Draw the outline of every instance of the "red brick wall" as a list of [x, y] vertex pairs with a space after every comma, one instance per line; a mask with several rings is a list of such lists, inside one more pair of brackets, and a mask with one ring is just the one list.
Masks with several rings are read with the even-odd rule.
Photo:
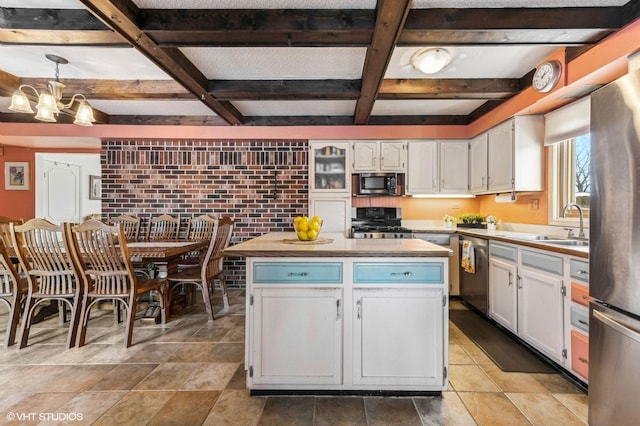
[[[272, 231], [291, 230], [291, 218], [308, 212], [308, 163], [307, 156], [308, 142], [304, 140], [204, 140], [107, 140], [102, 142], [102, 211], [105, 218], [123, 213], [140, 216], [143, 220], [141, 235], [146, 232], [146, 224], [149, 217], [164, 213], [182, 216], [181, 235], [185, 232], [188, 218], [206, 213], [218, 216], [231, 216], [236, 222], [232, 244]], [[233, 258], [226, 261], [228, 286], [239, 287], [245, 285], [245, 261]], [[273, 198], [276, 172], [278, 181], [277, 198]]]

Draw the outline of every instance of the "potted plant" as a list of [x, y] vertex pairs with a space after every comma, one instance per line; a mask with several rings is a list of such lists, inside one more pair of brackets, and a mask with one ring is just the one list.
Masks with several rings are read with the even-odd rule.
[[495, 230], [496, 228], [496, 226], [497, 220], [495, 216], [490, 215], [486, 217], [486, 219], [487, 229], [491, 230]]
[[452, 228], [454, 223], [458, 222], [457, 221], [457, 217], [446, 214], [445, 214], [443, 218], [444, 223], [446, 228]]
[[465, 228], [486, 228], [485, 216], [478, 214], [466, 213], [459, 216], [459, 221], [462, 222], [457, 226]]

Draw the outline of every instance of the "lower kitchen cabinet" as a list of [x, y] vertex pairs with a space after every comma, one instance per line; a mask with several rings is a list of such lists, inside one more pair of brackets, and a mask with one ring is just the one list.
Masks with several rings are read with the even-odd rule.
[[545, 272], [530, 267], [520, 266], [518, 270], [518, 335], [526, 341], [558, 363], [564, 363], [564, 356], [563, 304], [563, 277]]
[[421, 385], [442, 386], [444, 378], [444, 351], [442, 345], [444, 339], [443, 312], [443, 291], [426, 289], [375, 289], [355, 289], [353, 310], [355, 314], [353, 330], [353, 383], [357, 385], [377, 385], [412, 386]]
[[253, 293], [254, 312], [253, 349], [258, 356], [253, 357], [252, 371], [254, 383], [259, 384], [275, 383], [292, 385], [311, 382], [319, 384], [338, 384], [342, 382], [342, 288], [257, 288]]
[[517, 248], [515, 247], [494, 243], [493, 240], [490, 244], [489, 275], [489, 313], [490, 317], [517, 335], [518, 329], [517, 330], [518, 295], [516, 283], [517, 275]]
[[246, 359], [248, 371], [247, 386], [253, 391], [287, 390], [358, 391], [394, 391], [438, 392], [447, 389], [448, 325], [448, 258], [417, 259], [413, 258], [325, 257], [273, 258], [253, 257], [247, 259], [247, 296]]

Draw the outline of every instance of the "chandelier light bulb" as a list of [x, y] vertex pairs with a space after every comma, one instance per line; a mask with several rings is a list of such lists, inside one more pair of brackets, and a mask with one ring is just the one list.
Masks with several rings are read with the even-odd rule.
[[25, 93], [19, 89], [13, 93], [10, 106], [9, 105], [9, 110], [17, 112], [26, 113], [33, 113], [33, 109], [31, 108], [29, 100]]

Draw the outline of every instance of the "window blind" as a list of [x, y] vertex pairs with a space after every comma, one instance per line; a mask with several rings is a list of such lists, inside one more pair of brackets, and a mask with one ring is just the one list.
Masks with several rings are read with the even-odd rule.
[[589, 133], [590, 129], [590, 95], [545, 115], [545, 131], [544, 144], [549, 145], [582, 135]]

